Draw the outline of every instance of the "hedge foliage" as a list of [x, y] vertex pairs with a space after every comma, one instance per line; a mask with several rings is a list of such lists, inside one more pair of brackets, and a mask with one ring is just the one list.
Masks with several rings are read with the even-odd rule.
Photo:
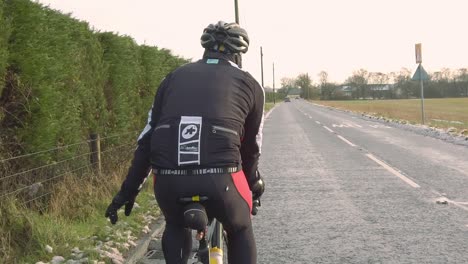
[[0, 2], [0, 95], [1, 95], [4, 84], [4, 77], [5, 75], [8, 56], [8, 50], [7, 45], [9, 36], [10, 28], [9, 23], [5, 16], [4, 15], [3, 8], [4, 10], [4, 4], [3, 0], [1, 1]]
[[284, 100], [286, 96], [286, 94], [285, 93], [275, 92], [277, 93], [269, 92], [265, 92], [265, 102], [279, 102]]
[[[144, 124], [157, 87], [166, 74], [187, 61], [181, 58], [171, 55], [170, 51], [144, 45], [140, 46], [132, 38], [111, 33], [93, 31], [87, 23], [28, 0], [1, 0], [0, 6], [0, 141], [5, 146], [0, 152], [9, 151], [9, 156], [22, 154], [87, 140], [90, 133], [98, 133], [103, 136], [140, 130]], [[43, 160], [52, 161], [56, 158], [49, 154], [39, 157]], [[69, 147], [70, 154], [77, 150]]]

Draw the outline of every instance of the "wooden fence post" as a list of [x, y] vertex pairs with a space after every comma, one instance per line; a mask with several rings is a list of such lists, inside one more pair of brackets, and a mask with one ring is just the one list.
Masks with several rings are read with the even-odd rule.
[[93, 133], [94, 134], [90, 134], [90, 146], [91, 150], [90, 161], [95, 172], [96, 172], [101, 175], [101, 153], [100, 142], [100, 138], [99, 134]]

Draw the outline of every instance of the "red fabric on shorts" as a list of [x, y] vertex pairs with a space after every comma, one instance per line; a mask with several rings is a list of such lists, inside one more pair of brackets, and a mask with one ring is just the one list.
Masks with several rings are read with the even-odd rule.
[[243, 171], [242, 170], [240, 171], [235, 173], [231, 173], [232, 179], [236, 188], [242, 197], [247, 203], [251, 213], [252, 209], [252, 194], [249, 187]]

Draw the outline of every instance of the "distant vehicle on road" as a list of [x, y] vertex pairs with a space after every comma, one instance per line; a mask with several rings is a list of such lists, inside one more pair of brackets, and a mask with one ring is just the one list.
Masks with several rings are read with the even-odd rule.
[[284, 102], [291, 102], [290, 98], [288, 97], [284, 99]]

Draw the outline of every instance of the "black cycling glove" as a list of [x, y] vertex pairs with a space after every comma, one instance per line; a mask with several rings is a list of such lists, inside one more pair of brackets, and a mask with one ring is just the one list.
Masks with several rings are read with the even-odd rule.
[[257, 170], [257, 180], [251, 184], [250, 188], [252, 192], [252, 196], [253, 200], [257, 200], [261, 197], [265, 190], [265, 184], [259, 172]]
[[108, 207], [105, 214], [105, 217], [110, 219], [111, 223], [115, 225], [118, 220], [118, 216], [117, 212], [121, 207], [125, 205], [125, 216], [129, 216], [133, 208], [135, 201], [135, 197], [131, 199], [129, 199], [125, 197], [119, 192], [113, 199], [111, 204]]

